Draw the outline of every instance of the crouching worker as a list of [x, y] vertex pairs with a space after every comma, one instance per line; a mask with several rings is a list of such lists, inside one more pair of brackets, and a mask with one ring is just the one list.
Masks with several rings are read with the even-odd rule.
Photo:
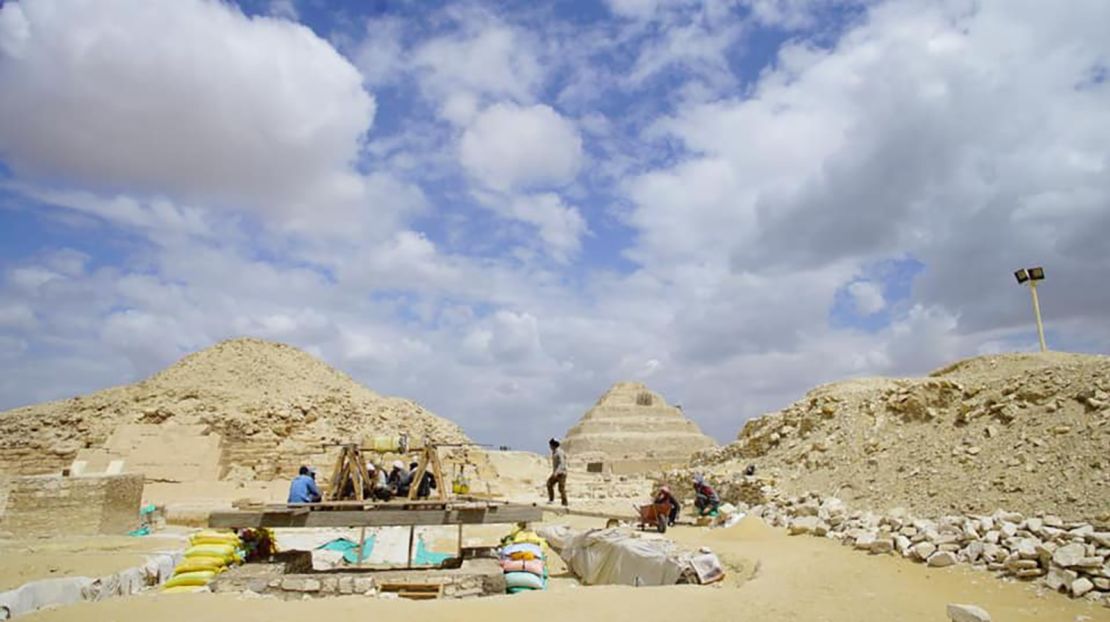
[[668, 526], [674, 526], [680, 511], [680, 504], [676, 497], [671, 493], [669, 486], [663, 485], [653, 498], [653, 503], [657, 505], [669, 503], [670, 507], [668, 518]]
[[393, 462], [391, 470], [387, 478], [388, 485], [394, 495], [403, 498], [408, 497], [413, 475], [408, 470], [404, 468], [404, 464], [399, 460]]
[[706, 483], [703, 477], [699, 474], [694, 476], [695, 504], [700, 516], [712, 515], [716, 513], [720, 505], [720, 498], [711, 486]]
[[393, 495], [388, 483], [384, 469], [379, 467], [371, 462], [367, 462], [367, 473], [370, 479], [368, 483], [370, 490], [370, 494], [372, 498], [383, 501], [389, 501]]
[[322, 498], [315, 481], [315, 471], [309, 467], [305, 466], [300, 466], [298, 476], [293, 479], [290, 486], [287, 503], [312, 503], [319, 502]]
[[409, 487], [416, 485], [417, 489], [416, 499], [426, 499], [430, 497], [431, 491], [437, 488], [437, 483], [433, 474], [426, 469], [419, 483], [414, 483], [419, 470], [419, 463], [414, 461], [410, 463], [409, 480], [410, 482]]

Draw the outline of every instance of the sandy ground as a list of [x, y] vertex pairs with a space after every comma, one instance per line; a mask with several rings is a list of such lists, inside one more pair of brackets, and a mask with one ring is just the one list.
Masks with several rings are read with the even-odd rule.
[[[1033, 585], [1002, 582], [987, 574], [962, 567], [931, 569], [888, 556], [867, 556], [831, 541], [809, 537], [790, 537], [751, 518], [726, 531], [680, 526], [667, 533], [685, 544], [711, 547], [734, 572], [723, 585], [650, 588], [576, 586], [574, 581], [561, 576], [548, 592], [459, 601], [411, 602], [352, 597], [295, 602], [259, 597], [201, 594], [167, 596], [154, 594], [80, 605], [36, 613], [23, 619], [37, 621], [193, 622], [198, 619], [281, 622], [324, 616], [334, 619], [399, 619], [501, 621], [526, 619], [534, 621], [596, 620], [641, 622], [655, 620], [795, 620], [842, 622], [866, 620], [936, 621], [945, 619], [945, 605], [952, 602], [975, 603], [987, 609], [996, 621], [1110, 621], [1110, 609], [1038, 591]], [[555, 519], [578, 526], [601, 526], [598, 519]], [[481, 539], [495, 535], [495, 528], [481, 527], [472, 536]]]
[[143, 564], [149, 553], [181, 549], [184, 545], [184, 535], [169, 533], [146, 537], [107, 536], [87, 537], [63, 537], [44, 539], [0, 540], [0, 591], [5, 591], [34, 580], [72, 576], [98, 577]]

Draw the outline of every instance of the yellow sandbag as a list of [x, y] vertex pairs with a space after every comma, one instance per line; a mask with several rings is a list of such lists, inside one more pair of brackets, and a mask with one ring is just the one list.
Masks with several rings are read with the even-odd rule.
[[237, 541], [227, 541], [205, 538], [198, 538], [189, 540], [190, 546], [230, 546], [237, 548], [242, 544]]
[[238, 536], [232, 533], [227, 533], [202, 532], [192, 535], [189, 539], [190, 545], [203, 545], [207, 544], [216, 545], [225, 545], [240, 546], [240, 540]]
[[166, 582], [163, 589], [181, 586], [203, 586], [208, 584], [214, 577], [216, 573], [212, 571], [197, 571], [176, 575]]
[[545, 539], [541, 537], [533, 531], [529, 530], [518, 529], [513, 531], [509, 537], [509, 543], [515, 544], [524, 543], [534, 544], [540, 546], [545, 556], [550, 554], [550, 548]]
[[510, 559], [515, 560], [519, 560], [526, 561], [538, 559], [534, 553], [530, 551], [518, 551], [510, 554]]
[[175, 575], [188, 572], [205, 571], [222, 572], [228, 565], [224, 559], [219, 558], [199, 556], [185, 559], [177, 565], [174, 571]]
[[529, 543], [538, 545], [542, 547], [547, 544], [545, 539], [541, 537], [533, 531], [521, 531], [512, 535], [512, 543]]
[[238, 562], [238, 558], [233, 557], [229, 559], [229, 558], [225, 556], [195, 555], [194, 556], [185, 558], [182, 562], [183, 563], [194, 560], [200, 560], [197, 562], [207, 565], [214, 565], [222, 567], [226, 567]]
[[192, 537], [204, 537], [229, 539], [237, 541], [239, 536], [232, 530], [206, 529], [193, 534]]
[[160, 593], [167, 594], [173, 594], [192, 593], [205, 592], [209, 591], [206, 585], [185, 585], [181, 586], [177, 586], [163, 589]]
[[188, 558], [195, 557], [211, 557], [224, 559], [230, 563], [236, 559], [236, 547], [231, 545], [220, 545], [205, 544], [190, 546], [184, 553], [184, 557]]

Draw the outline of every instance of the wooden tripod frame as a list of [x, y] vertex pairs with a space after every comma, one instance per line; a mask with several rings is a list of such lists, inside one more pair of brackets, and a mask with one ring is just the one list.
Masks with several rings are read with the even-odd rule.
[[366, 499], [366, 492], [373, 490], [374, 483], [370, 477], [363, 458], [361, 448], [356, 444], [346, 444], [341, 446], [339, 454], [331, 476], [327, 499], [333, 501], [352, 499], [361, 501]]
[[[359, 501], [372, 500], [375, 483], [367, 470], [363, 452], [376, 450], [360, 447], [357, 443], [342, 444], [329, 481], [330, 485], [325, 499], [329, 501], [355, 500]], [[418, 466], [409, 488], [407, 500], [416, 500], [419, 489], [419, 484], [430, 467], [436, 482], [435, 496], [440, 500], [447, 501], [446, 486], [450, 484], [444, 481], [442, 467], [437, 446], [426, 443], [419, 451], [417, 459]]]
[[420, 484], [430, 464], [436, 483], [436, 496], [441, 500], [447, 500], [446, 484], [442, 475], [442, 467], [438, 450], [435, 445], [425, 444], [418, 459], [418, 466], [417, 471], [410, 485], [408, 499], [412, 500], [416, 499]]

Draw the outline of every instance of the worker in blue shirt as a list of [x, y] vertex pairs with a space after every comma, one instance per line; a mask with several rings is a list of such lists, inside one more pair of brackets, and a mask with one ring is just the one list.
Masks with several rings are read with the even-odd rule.
[[288, 499], [288, 503], [312, 503], [321, 501], [321, 495], [315, 481], [315, 471], [306, 466], [301, 466], [299, 470], [299, 475], [292, 481], [289, 492]]

